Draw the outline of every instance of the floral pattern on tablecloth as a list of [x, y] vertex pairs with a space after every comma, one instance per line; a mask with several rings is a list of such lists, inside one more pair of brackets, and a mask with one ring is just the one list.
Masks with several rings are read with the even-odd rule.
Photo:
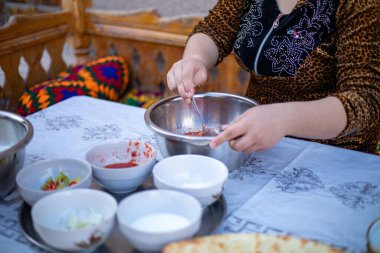
[[65, 130], [72, 128], [80, 128], [83, 120], [83, 117], [82, 117], [78, 115], [74, 115], [72, 116], [62, 116], [51, 118], [46, 118], [46, 125], [47, 125], [46, 129], [48, 130], [52, 130], [56, 131]]
[[318, 175], [309, 169], [300, 167], [301, 168], [293, 168], [290, 170], [285, 170], [281, 173], [275, 176], [274, 180], [277, 184], [277, 188], [284, 192], [290, 193], [305, 192], [317, 189], [321, 189], [325, 188], [325, 187]]
[[104, 140], [117, 139], [121, 137], [121, 129], [118, 125], [114, 124], [104, 124], [104, 125], [92, 127], [85, 128], [82, 137], [83, 140], [87, 141], [100, 140]]
[[378, 185], [373, 184], [369, 182], [349, 182], [340, 185], [334, 186], [329, 187], [329, 191], [339, 200], [346, 206], [355, 209], [364, 209], [369, 206], [373, 206], [380, 203], [380, 190]]

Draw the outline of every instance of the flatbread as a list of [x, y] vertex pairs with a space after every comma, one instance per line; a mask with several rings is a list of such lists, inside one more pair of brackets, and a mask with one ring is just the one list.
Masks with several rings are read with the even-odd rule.
[[215, 235], [195, 238], [193, 239], [181, 241], [169, 244], [164, 248], [163, 253], [294, 253], [334, 253], [343, 252], [345, 251], [314, 241], [288, 236], [281, 236], [266, 234], [255, 234], [229, 234]]

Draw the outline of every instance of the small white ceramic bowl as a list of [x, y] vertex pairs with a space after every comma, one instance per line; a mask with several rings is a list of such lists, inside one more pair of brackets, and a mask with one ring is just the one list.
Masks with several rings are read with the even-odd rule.
[[117, 215], [119, 228], [133, 246], [139, 250], [145, 252], [155, 252], [159, 251], [168, 243], [184, 239], [191, 238], [199, 229], [201, 224], [202, 208], [199, 202], [193, 197], [187, 194], [175, 191], [165, 190], [148, 190], [132, 194], [121, 201], [118, 208]]
[[183, 192], [193, 196], [199, 200], [203, 207], [205, 207], [215, 202], [222, 194], [224, 183], [226, 182], [228, 175], [228, 169], [223, 163], [213, 158], [199, 155], [192, 155], [179, 155], [166, 158], [156, 164], [153, 169], [154, 184], [159, 189], [169, 189]]
[[380, 252], [380, 217], [379, 217], [371, 223], [367, 231], [366, 237], [367, 239], [367, 252]]
[[32, 208], [31, 214], [34, 228], [42, 239], [49, 245], [55, 249], [68, 251], [93, 250], [106, 240], [115, 222], [115, 216], [117, 209], [117, 201], [109, 194], [102, 191], [91, 189], [74, 189], [69, 191], [56, 192], [39, 200]]
[[[111, 142], [107, 142], [97, 145], [86, 152], [86, 161], [92, 165], [94, 178], [107, 190], [116, 193], [127, 193], [133, 191], [145, 181], [151, 172], [156, 161], [156, 151], [150, 144], [136, 140], [127, 140], [129, 141]], [[133, 167], [105, 168], [105, 166], [131, 162], [132, 161], [136, 162], [138, 165]]]
[[[24, 200], [31, 206], [41, 198], [58, 191], [79, 188], [89, 188], [92, 183], [92, 170], [90, 165], [80, 160], [69, 158], [56, 158], [58, 159], [43, 160], [24, 167], [23, 169], [19, 171], [16, 177], [17, 186], [20, 193]], [[57, 190], [51, 190], [47, 191], [40, 189], [51, 176], [54, 180], [62, 171], [71, 181], [79, 177], [81, 178], [76, 184]]]

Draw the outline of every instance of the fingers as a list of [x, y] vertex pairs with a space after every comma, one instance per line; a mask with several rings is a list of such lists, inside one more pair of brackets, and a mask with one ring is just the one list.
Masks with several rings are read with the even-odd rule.
[[248, 153], [250, 153], [260, 150], [259, 146], [255, 143], [253, 143], [253, 144], [244, 150], [243, 151], [243, 152]]
[[211, 148], [215, 148], [219, 146], [221, 144], [226, 141], [229, 141], [235, 139], [239, 137], [244, 133], [241, 128], [238, 124], [231, 124], [225, 128], [221, 133], [212, 140], [210, 142], [210, 146]]
[[182, 64], [182, 75], [183, 81], [184, 91], [188, 98], [191, 98], [194, 94], [194, 81], [193, 79], [194, 75], [194, 71], [195, 71], [191, 65], [187, 64]]
[[256, 151], [267, 149], [275, 145], [284, 137], [285, 133], [281, 126], [281, 120], [279, 124], [279, 118], [281, 119], [282, 110], [278, 111], [277, 107], [274, 107], [270, 105], [264, 105], [260, 106], [257, 106], [247, 110], [231, 123], [227, 125], [222, 126], [223, 131], [210, 142], [210, 147], [215, 148], [224, 142], [228, 141], [231, 148], [240, 152], [250, 153]]
[[178, 62], [174, 64], [172, 70], [173, 70], [174, 78], [176, 85], [177, 90], [179, 95], [183, 98], [188, 98], [187, 94], [186, 94], [183, 82], [182, 64], [181, 62]]
[[194, 78], [194, 84], [195, 86], [199, 86], [204, 83], [206, 82], [207, 78], [207, 69], [204, 67], [200, 66], [195, 73]]
[[168, 73], [167, 76], [167, 82], [168, 88], [172, 91], [174, 91], [175, 90], [177, 85], [176, 84], [172, 68]]
[[245, 129], [249, 126], [247, 124], [246, 113], [245, 112], [230, 123], [226, 125], [222, 125], [222, 133], [213, 139], [210, 143], [210, 148], [215, 148], [224, 142], [229, 141], [230, 147], [237, 151], [244, 152], [250, 152], [250, 150], [254, 150], [258, 145], [254, 145], [252, 140], [254, 139], [251, 133]]
[[246, 149], [250, 147], [252, 144], [252, 142], [247, 141], [247, 136], [242, 136], [242, 137], [235, 139], [231, 140], [229, 143], [231, 147], [232, 148], [237, 151], [242, 152]]
[[229, 141], [229, 144], [231, 148], [235, 150], [240, 152], [251, 153], [255, 151], [261, 150], [260, 145], [252, 141], [254, 139], [250, 137], [252, 136], [246, 135], [241, 135], [231, 139], [229, 139], [229, 136], [235, 136], [233, 135], [227, 135], [227, 137], [225, 138], [220, 138], [220, 136], [217, 137], [209, 143], [211, 148], [215, 148], [221, 144], [225, 141]]
[[194, 59], [189, 59], [184, 59], [176, 62], [170, 70], [167, 75], [167, 83], [168, 87], [172, 92], [176, 89], [181, 97], [190, 102], [190, 98], [194, 95], [195, 90], [195, 86], [199, 86], [205, 82], [207, 78], [207, 70], [205, 66], [201, 62]]

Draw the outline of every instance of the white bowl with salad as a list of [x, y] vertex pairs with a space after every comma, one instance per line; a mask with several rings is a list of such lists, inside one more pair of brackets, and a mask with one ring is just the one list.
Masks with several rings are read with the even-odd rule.
[[81, 160], [70, 158], [56, 158], [58, 159], [43, 160], [24, 167], [23, 169], [19, 171], [16, 177], [16, 182], [21, 196], [28, 204], [32, 206], [40, 199], [52, 193], [65, 190], [79, 188], [89, 188], [92, 183], [92, 169], [90, 165]]

